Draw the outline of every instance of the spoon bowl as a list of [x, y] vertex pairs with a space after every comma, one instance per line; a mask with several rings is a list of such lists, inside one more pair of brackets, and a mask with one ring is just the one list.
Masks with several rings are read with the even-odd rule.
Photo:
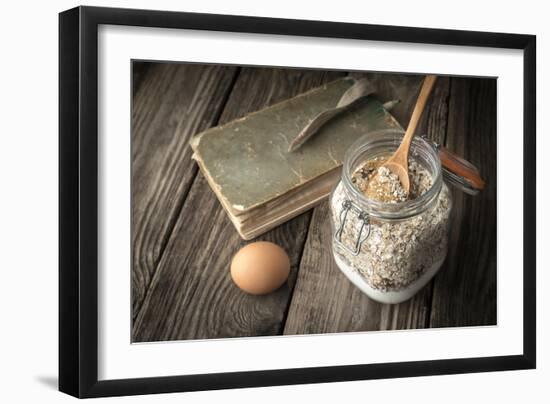
[[[415, 134], [419, 122], [426, 105], [429, 96], [433, 89], [437, 76], [433, 75], [427, 75], [424, 80], [406, 132], [399, 147], [395, 152], [381, 167], [385, 167], [398, 177], [405, 192], [408, 195], [410, 191], [410, 181], [408, 169], [408, 161], [411, 143]], [[376, 174], [370, 181], [376, 181]]]
[[382, 165], [387, 168], [394, 174], [398, 176], [400, 182], [402, 187], [407, 194], [409, 194], [410, 188], [410, 179], [408, 171], [408, 168], [406, 168], [401, 164], [394, 161], [389, 161]]

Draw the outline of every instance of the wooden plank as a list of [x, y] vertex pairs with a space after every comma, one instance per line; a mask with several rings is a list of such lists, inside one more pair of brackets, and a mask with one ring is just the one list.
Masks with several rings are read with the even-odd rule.
[[232, 85], [237, 69], [233, 67], [207, 66], [178, 64], [148, 63], [146, 72], [140, 71], [139, 85], [133, 100], [132, 129], [132, 301], [134, 318], [138, 311], [146, 291], [186, 194], [196, 173], [196, 168], [189, 158], [191, 154], [187, 144], [191, 136], [217, 123], [217, 118]]
[[[249, 296], [237, 289], [230, 279], [229, 270], [230, 261], [235, 252], [246, 243], [241, 240], [202, 175], [198, 175], [191, 189], [166, 248], [139, 315], [133, 326], [133, 341], [144, 341], [214, 338], [281, 334], [284, 317], [293, 288], [298, 265], [310, 218], [310, 211], [263, 235], [260, 239], [273, 241], [285, 248], [291, 258], [291, 275], [287, 284], [274, 293], [264, 296]], [[279, 101], [283, 100], [338, 77], [339, 73], [325, 73], [318, 71], [243, 68], [223, 112], [220, 122], [226, 122]]]
[[446, 147], [464, 156], [478, 167], [488, 186], [479, 195], [474, 197], [455, 191], [450, 236], [450, 248], [446, 263], [435, 279], [430, 323], [431, 327], [490, 325], [496, 324], [496, 137], [496, 79], [475, 79], [453, 78], [451, 82], [451, 96]]
[[[396, 305], [380, 304], [368, 298], [345, 277], [334, 263], [330, 249], [331, 241], [330, 217], [327, 202], [314, 210], [295, 289], [284, 330], [284, 334], [296, 334], [422, 328], [427, 326], [430, 313], [431, 297], [431, 285], [427, 286], [409, 301]], [[446, 129], [449, 78], [440, 78], [437, 83], [426, 109], [418, 131], [437, 141], [443, 141]], [[412, 111], [422, 78], [410, 76], [405, 78], [396, 75], [366, 74], [367, 78], [376, 83], [378, 96], [384, 100], [402, 98], [401, 111]], [[401, 121], [408, 121], [408, 117], [401, 115]]]

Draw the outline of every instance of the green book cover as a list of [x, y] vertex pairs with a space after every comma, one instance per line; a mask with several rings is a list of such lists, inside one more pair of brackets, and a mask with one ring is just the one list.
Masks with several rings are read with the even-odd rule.
[[289, 144], [305, 126], [322, 111], [335, 107], [343, 93], [355, 83], [355, 79], [347, 77], [335, 81], [221, 126], [212, 128], [194, 137], [190, 142], [194, 152], [194, 156], [212, 188], [226, 209], [237, 215], [253, 210], [290, 192], [296, 193], [301, 187], [341, 166], [346, 150], [356, 139], [370, 131], [382, 129], [400, 128], [399, 124], [374, 96], [368, 96], [358, 101], [327, 123], [310, 139], [295, 152], [288, 152]]

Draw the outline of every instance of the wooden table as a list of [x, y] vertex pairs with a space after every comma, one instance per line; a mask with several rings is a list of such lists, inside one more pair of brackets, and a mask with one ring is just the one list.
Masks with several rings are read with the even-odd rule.
[[133, 341], [173, 340], [438, 327], [496, 325], [496, 80], [442, 77], [438, 81], [422, 120], [420, 131], [475, 163], [488, 183], [488, 188], [475, 198], [455, 191], [448, 258], [437, 276], [411, 300], [397, 305], [380, 304], [366, 297], [341, 274], [331, 258], [328, 206], [326, 202], [265, 234], [257, 239], [273, 241], [285, 248], [291, 258], [291, 273], [287, 284], [268, 296], [251, 296], [241, 292], [230, 280], [229, 265], [233, 254], [246, 243], [240, 239], [193, 160], [188, 142], [191, 137], [207, 128], [233, 120], [347, 74], [367, 77], [375, 83], [381, 100], [400, 99], [401, 103], [391, 111], [405, 128], [423, 77], [413, 76], [205, 65], [140, 63], [134, 65], [132, 152], [132, 269]]

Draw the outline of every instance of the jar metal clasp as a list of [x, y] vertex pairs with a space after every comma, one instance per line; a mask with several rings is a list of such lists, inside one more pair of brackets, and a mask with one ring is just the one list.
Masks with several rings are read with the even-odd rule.
[[[360, 209], [350, 200], [345, 200], [342, 204], [342, 208], [339, 215], [340, 222], [338, 228], [333, 237], [335, 243], [342, 248], [354, 256], [357, 256], [360, 252], [362, 244], [366, 241], [370, 234], [371, 230], [369, 215], [364, 211]], [[353, 250], [342, 242], [342, 236], [347, 218], [350, 211], [356, 214], [361, 222], [361, 226], [358, 233]]]

